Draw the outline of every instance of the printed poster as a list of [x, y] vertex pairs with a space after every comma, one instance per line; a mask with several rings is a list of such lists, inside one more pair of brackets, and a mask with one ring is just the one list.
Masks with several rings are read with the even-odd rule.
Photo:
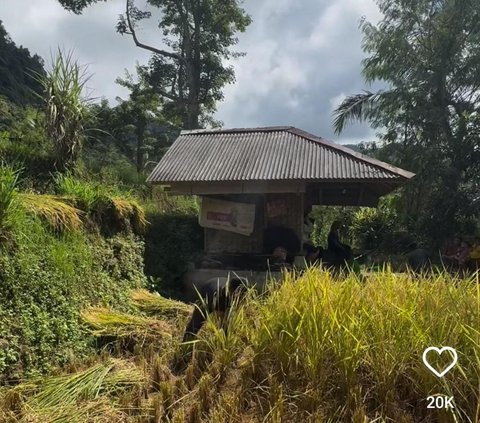
[[203, 227], [223, 230], [237, 233], [248, 236], [253, 233], [255, 220], [255, 204], [250, 204], [233, 202], [214, 199], [206, 197], [202, 197], [201, 207], [199, 219], [199, 224]]

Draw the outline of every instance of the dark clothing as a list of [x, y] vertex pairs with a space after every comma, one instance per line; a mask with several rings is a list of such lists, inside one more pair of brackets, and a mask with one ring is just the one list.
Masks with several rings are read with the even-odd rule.
[[430, 256], [429, 252], [424, 249], [417, 248], [410, 252], [406, 255], [407, 259], [408, 266], [415, 272], [419, 272], [427, 268], [430, 264]]
[[183, 342], [190, 340], [198, 333], [206, 319], [208, 314], [216, 311], [220, 312], [224, 312], [229, 308], [233, 301], [235, 295], [240, 294], [244, 285], [241, 280], [237, 278], [229, 279], [225, 277], [217, 277], [208, 280], [198, 288], [199, 300], [196, 302], [194, 311], [184, 333]]
[[327, 250], [334, 256], [334, 264], [343, 264], [347, 261], [351, 260], [352, 256], [352, 252], [351, 247], [347, 245], [340, 242], [337, 231], [330, 231], [327, 240], [328, 246]]
[[301, 243], [299, 238], [293, 229], [281, 226], [270, 226], [265, 230], [263, 239], [264, 243], [264, 253], [270, 254], [278, 247], [282, 247], [287, 250], [287, 256], [286, 263], [293, 263], [295, 255], [301, 250]]

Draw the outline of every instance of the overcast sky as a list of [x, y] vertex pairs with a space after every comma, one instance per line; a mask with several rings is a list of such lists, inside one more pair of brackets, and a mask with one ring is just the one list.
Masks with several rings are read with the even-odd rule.
[[[373, 140], [374, 132], [365, 124], [352, 125], [339, 137], [333, 134], [332, 111], [346, 95], [360, 92], [365, 86], [361, 73], [361, 61], [364, 56], [361, 50], [362, 34], [358, 27], [362, 17], [375, 22], [381, 17], [373, 0], [246, 0], [243, 6], [254, 21], [244, 34], [240, 34], [237, 49], [248, 55], [235, 60], [236, 83], [225, 88], [225, 100], [219, 104], [216, 118], [224, 122], [225, 127], [248, 127], [278, 125], [292, 125], [337, 142], [347, 143]], [[115, 28], [118, 16], [124, 9], [125, 0], [111, 0], [93, 5], [78, 16], [64, 10], [56, 0], [0, 0], [0, 19], [15, 42], [42, 56], [48, 64], [52, 51], [60, 46], [68, 50], [73, 48], [80, 63], [87, 64], [93, 76], [89, 84], [93, 96], [107, 98], [113, 106], [116, 96], [126, 97], [126, 92], [113, 81], [127, 69], [133, 72], [136, 62], [146, 63], [149, 57], [148, 52], [135, 47], [130, 37], [117, 34]], [[152, 18], [152, 23], [143, 23], [139, 34], [142, 40], [155, 43], [161, 36]]]

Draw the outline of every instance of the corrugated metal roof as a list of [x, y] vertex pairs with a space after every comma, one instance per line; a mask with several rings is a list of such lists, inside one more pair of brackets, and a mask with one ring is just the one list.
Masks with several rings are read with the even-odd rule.
[[183, 131], [151, 173], [147, 180], [154, 183], [195, 182], [293, 180], [385, 180], [410, 179], [414, 174], [358, 153], [345, 147], [323, 139], [293, 127], [270, 127], [221, 130], [205, 130]]

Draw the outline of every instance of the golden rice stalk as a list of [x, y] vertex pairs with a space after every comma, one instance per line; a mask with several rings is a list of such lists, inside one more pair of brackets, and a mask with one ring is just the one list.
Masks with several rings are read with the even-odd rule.
[[157, 314], [174, 317], [177, 316], [182, 315], [186, 316], [190, 314], [193, 307], [180, 301], [177, 301], [163, 297], [158, 294], [150, 292], [144, 289], [139, 289], [131, 291], [131, 296], [133, 304], [142, 311], [151, 314]]
[[106, 423], [117, 422], [119, 423], [128, 422], [129, 416], [123, 411], [117, 408], [108, 397], [100, 397], [99, 399], [78, 404], [73, 404], [41, 410], [29, 409], [25, 409], [22, 420], [12, 420], [12, 422], [39, 423]]
[[103, 337], [101, 336], [111, 336], [122, 339], [129, 338], [154, 339], [163, 338], [171, 338], [173, 330], [168, 323], [156, 319], [132, 315], [115, 311], [107, 308], [90, 308], [81, 313], [83, 321], [91, 328], [93, 336]]
[[67, 203], [67, 199], [52, 195], [44, 195], [23, 193], [19, 194], [19, 198], [24, 208], [29, 212], [44, 219], [50, 226], [56, 230], [76, 231], [80, 229], [82, 222], [80, 217], [82, 213], [80, 210]]
[[120, 221], [129, 221], [136, 230], [142, 232], [146, 229], [147, 222], [144, 211], [140, 205], [136, 201], [124, 199], [116, 197], [111, 197], [111, 201], [116, 219]]
[[[87, 369], [76, 373], [38, 379], [10, 388], [7, 392], [11, 398], [13, 394], [22, 399], [7, 407], [11, 410], [3, 410], [13, 418], [20, 412], [23, 418], [18, 421], [43, 423], [50, 422], [94, 422], [123, 421], [124, 413], [115, 406], [115, 396], [124, 391], [140, 386], [144, 381], [144, 373], [132, 363], [124, 360], [110, 358]], [[7, 403], [2, 403], [3, 409]]]

